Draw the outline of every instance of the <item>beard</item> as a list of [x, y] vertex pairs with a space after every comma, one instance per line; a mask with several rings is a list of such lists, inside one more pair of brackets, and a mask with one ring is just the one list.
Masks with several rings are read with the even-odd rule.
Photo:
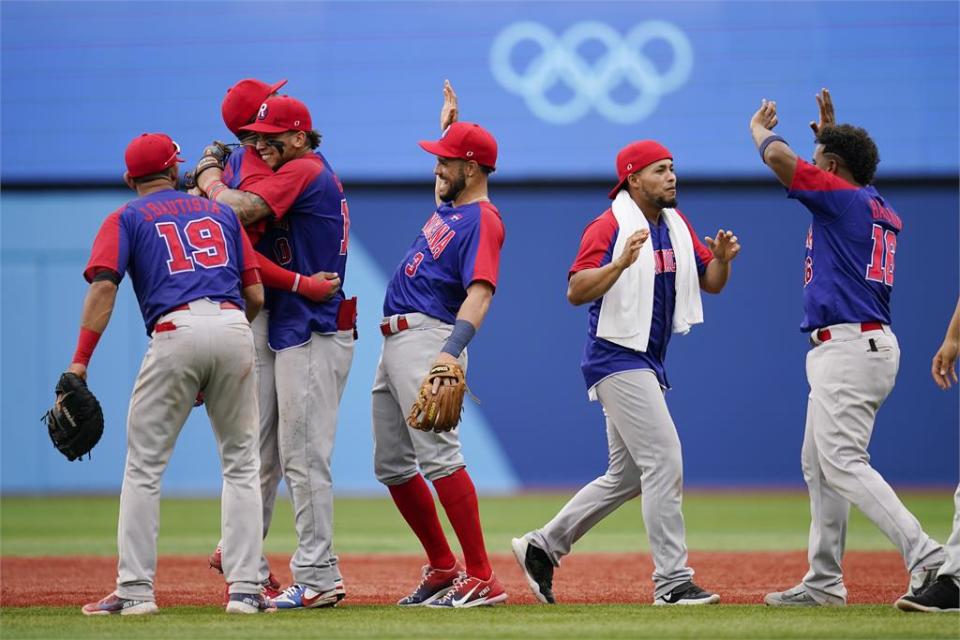
[[676, 195], [672, 196], [660, 195], [655, 195], [644, 188], [642, 194], [647, 201], [652, 203], [660, 209], [671, 208], [675, 208], [677, 205], [677, 200]]
[[463, 167], [461, 167], [453, 179], [447, 181], [447, 186], [438, 192], [441, 201], [446, 202], [454, 201], [463, 191], [466, 187], [466, 179]]

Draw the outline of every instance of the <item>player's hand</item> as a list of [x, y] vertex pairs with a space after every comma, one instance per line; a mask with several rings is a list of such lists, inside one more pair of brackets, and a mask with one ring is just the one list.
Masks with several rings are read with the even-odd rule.
[[752, 117], [749, 125], [752, 131], [756, 126], [760, 126], [769, 130], [773, 130], [778, 123], [776, 105], [776, 101], [769, 101], [764, 98], [761, 102], [761, 105]]
[[443, 94], [444, 100], [440, 116], [440, 122], [441, 132], [458, 120], [458, 101], [455, 93], [449, 80], [444, 80]]
[[624, 247], [621, 253], [614, 262], [615, 265], [621, 272], [632, 265], [637, 259], [643, 245], [649, 237], [649, 229], [641, 229], [636, 231], [628, 238]]
[[321, 271], [314, 274], [310, 277], [318, 281], [325, 281], [325, 285], [330, 287], [329, 293], [320, 300], [322, 302], [329, 300], [340, 290], [341, 284], [341, 280], [338, 274], [334, 272], [327, 272]]
[[732, 231], [720, 229], [715, 238], [705, 236], [705, 241], [712, 252], [716, 260], [723, 263], [728, 263], [738, 255], [741, 249], [737, 236]]
[[[435, 360], [434, 364], [455, 364], [460, 365], [456, 357], [444, 351], [440, 352]], [[451, 378], [441, 378], [439, 377], [434, 379], [433, 383], [432, 394], [436, 395], [441, 384], [447, 385], [454, 384], [455, 379]]]
[[809, 125], [815, 135], [819, 134], [820, 129], [826, 126], [832, 126], [836, 124], [836, 120], [834, 108], [829, 89], [823, 88], [820, 93], [815, 96], [819, 110], [819, 122], [810, 121]]
[[958, 378], [956, 368], [958, 353], [958, 341], [947, 338], [943, 343], [935, 355], [932, 362], [931, 373], [936, 384], [943, 390], [949, 389], [953, 384], [958, 382]]

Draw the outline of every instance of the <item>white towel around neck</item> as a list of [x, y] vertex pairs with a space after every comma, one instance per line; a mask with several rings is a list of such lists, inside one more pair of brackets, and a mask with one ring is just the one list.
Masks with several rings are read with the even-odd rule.
[[[597, 336], [624, 347], [637, 351], [647, 351], [651, 324], [654, 292], [655, 260], [652, 243], [649, 239], [644, 244], [636, 261], [624, 271], [603, 297], [598, 321]], [[676, 267], [676, 297], [671, 331], [676, 334], [687, 334], [693, 325], [703, 323], [703, 311], [692, 238], [688, 227], [678, 212], [670, 207], [662, 211], [673, 248]], [[628, 238], [638, 229], [649, 229], [649, 223], [626, 189], [620, 191], [611, 208], [619, 226], [619, 231], [612, 255], [614, 260], [621, 254]]]

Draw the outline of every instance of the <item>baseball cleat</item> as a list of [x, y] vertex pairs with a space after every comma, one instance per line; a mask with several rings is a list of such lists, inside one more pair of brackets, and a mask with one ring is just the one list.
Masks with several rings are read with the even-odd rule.
[[429, 565], [423, 565], [422, 570], [422, 578], [415, 591], [397, 602], [398, 606], [422, 606], [427, 605], [443, 597], [452, 589], [457, 579], [465, 575], [463, 566], [457, 561], [452, 568], [445, 570], [437, 569]]
[[831, 603], [821, 603], [814, 599], [802, 584], [781, 592], [775, 592], [767, 594], [764, 599], [765, 605], [773, 607], [807, 607], [830, 606], [843, 606], [843, 603], [829, 604]]
[[918, 570], [911, 573], [910, 580], [907, 591], [902, 597], [917, 596], [933, 584], [937, 579], [938, 572], [941, 564], [933, 567], [923, 567]]
[[273, 599], [279, 597], [283, 592], [279, 581], [271, 571], [266, 580], [261, 585], [261, 595], [269, 599]]
[[240, 614], [274, 613], [277, 609], [270, 600], [259, 594], [234, 593], [229, 595], [229, 600], [225, 609], [227, 613]]
[[678, 586], [668, 593], [655, 599], [653, 604], [657, 606], [668, 606], [681, 605], [685, 606], [694, 605], [706, 605], [715, 604], [720, 601], [720, 595], [706, 591], [691, 581], [687, 581]]
[[336, 606], [340, 599], [335, 588], [324, 592], [318, 592], [302, 584], [295, 583], [282, 592], [280, 596], [271, 600], [272, 604], [279, 610], [315, 608], [327, 608]]
[[945, 575], [938, 578], [920, 593], [913, 595], [906, 595], [900, 598], [895, 604], [898, 609], [908, 612], [960, 612], [960, 588], [952, 576]]
[[159, 609], [154, 601], [122, 598], [114, 592], [95, 603], [90, 603], [83, 606], [81, 611], [85, 615], [143, 615], [156, 613]]
[[432, 608], [468, 608], [480, 606], [490, 606], [507, 600], [508, 594], [493, 573], [488, 580], [482, 580], [472, 576], [464, 575], [457, 579], [452, 588], [442, 597], [426, 605]]
[[529, 542], [526, 536], [519, 538], [513, 538], [511, 544], [514, 555], [523, 572], [529, 587], [534, 595], [540, 603], [552, 604], [556, 602], [552, 590], [552, 582], [554, 566], [545, 552]]

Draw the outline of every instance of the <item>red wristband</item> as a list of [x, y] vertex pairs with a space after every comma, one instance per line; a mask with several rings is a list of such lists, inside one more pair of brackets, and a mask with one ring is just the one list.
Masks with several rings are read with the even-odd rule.
[[76, 350], [71, 363], [77, 363], [87, 367], [101, 336], [101, 334], [87, 328], [81, 327]]
[[301, 275], [294, 291], [300, 295], [314, 302], [320, 302], [329, 295], [333, 287], [332, 282], [326, 279], [322, 279]]
[[208, 187], [207, 193], [209, 200], [216, 200], [218, 195], [223, 191], [229, 188], [221, 181], [217, 180]]

